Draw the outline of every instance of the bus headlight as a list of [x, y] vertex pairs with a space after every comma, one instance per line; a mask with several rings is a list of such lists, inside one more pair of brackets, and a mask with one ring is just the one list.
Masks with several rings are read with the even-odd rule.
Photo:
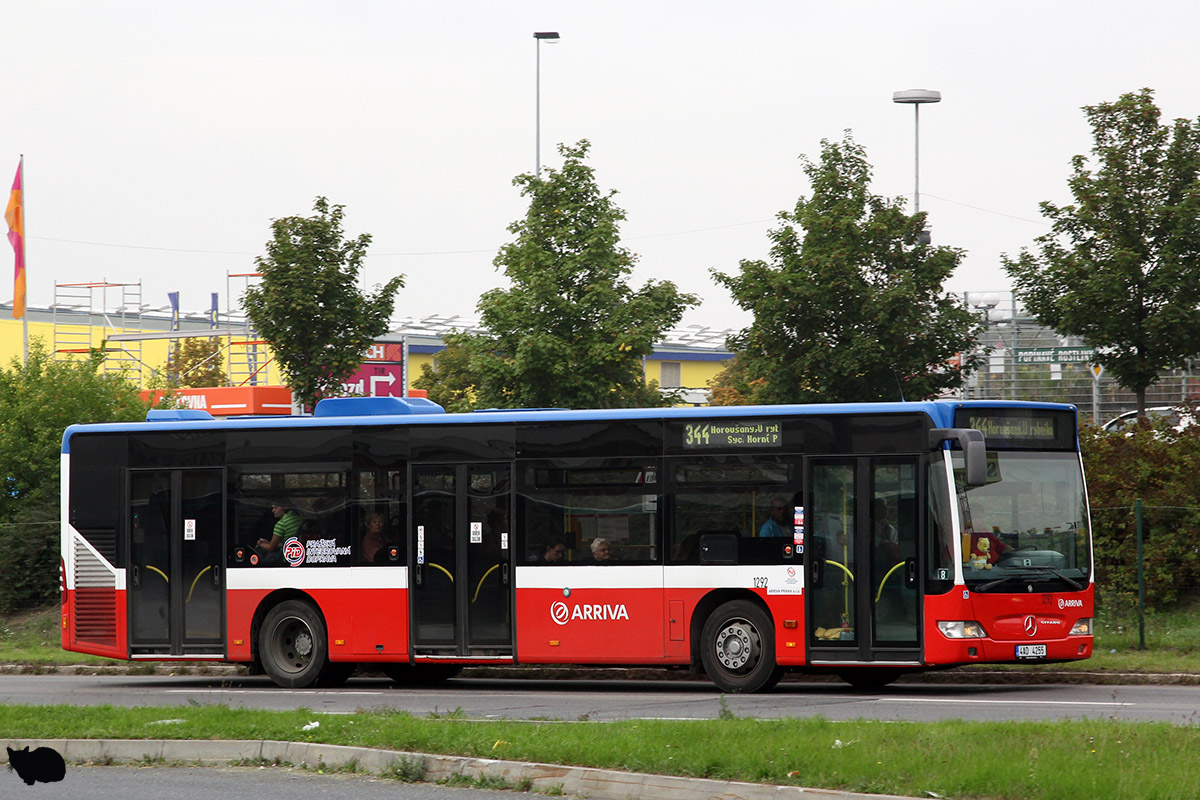
[[1073, 626], [1069, 633], [1072, 636], [1077, 636], [1092, 635], [1092, 618], [1080, 618]]
[[979, 638], [985, 638], [987, 634], [982, 625], [976, 621], [938, 621], [938, 627], [943, 635], [950, 639]]

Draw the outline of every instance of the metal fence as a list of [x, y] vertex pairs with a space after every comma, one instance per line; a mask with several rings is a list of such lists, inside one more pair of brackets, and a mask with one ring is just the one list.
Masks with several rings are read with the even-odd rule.
[[[983, 368], [971, 376], [962, 394], [969, 399], [1006, 399], [1063, 402], [1077, 405], [1083, 420], [1101, 424], [1124, 412], [1136, 409], [1136, 395], [1118, 386], [1115, 380], [1088, 362], [1091, 351], [1076, 337], [1063, 336], [1029, 318], [1010, 292], [965, 292], [964, 303], [987, 319], [987, 327], [980, 341], [981, 352], [985, 356]], [[1147, 406], [1172, 406], [1200, 397], [1200, 363], [1193, 367], [1162, 373], [1159, 380], [1147, 390]]]

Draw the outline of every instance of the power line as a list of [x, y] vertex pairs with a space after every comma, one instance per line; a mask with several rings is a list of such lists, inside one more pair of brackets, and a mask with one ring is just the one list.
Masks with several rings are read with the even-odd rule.
[[963, 207], [986, 213], [1040, 225], [1050, 228], [1050, 224], [1042, 220], [1036, 220], [996, 211], [949, 199], [925, 192], [921, 192], [922, 196], [932, 198]]
[[[234, 251], [152, 246], [90, 241], [38, 236], [30, 236], [35, 240], [89, 246], [167, 252], [215, 255], [228, 255], [252, 257], [262, 254], [256, 252]], [[750, 221], [636, 236], [624, 237], [630, 241], [686, 235], [769, 223], [777, 221], [775, 217]], [[420, 257], [483, 254], [495, 253], [499, 248], [432, 251], [416, 251], [367, 254], [370, 257]], [[1049, 227], [1047, 222], [996, 211], [942, 197], [934, 194], [923, 192], [924, 196], [985, 213]]]

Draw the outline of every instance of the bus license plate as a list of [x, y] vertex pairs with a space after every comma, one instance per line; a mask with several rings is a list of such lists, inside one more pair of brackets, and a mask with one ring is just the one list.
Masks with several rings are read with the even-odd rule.
[[1046, 644], [1034, 644], [1030, 645], [1016, 645], [1016, 658], [1021, 659], [1026, 659], [1045, 658], [1047, 654]]

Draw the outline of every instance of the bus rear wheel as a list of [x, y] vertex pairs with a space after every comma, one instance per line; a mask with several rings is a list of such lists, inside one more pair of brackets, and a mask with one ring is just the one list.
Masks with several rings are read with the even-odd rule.
[[775, 662], [774, 634], [770, 618], [764, 610], [749, 601], [737, 600], [723, 604], [705, 621], [701, 636], [701, 662], [708, 676], [723, 691], [731, 693], [750, 693], [768, 690], [776, 685], [784, 672]]
[[326, 627], [321, 616], [311, 604], [300, 600], [290, 600], [279, 604], [268, 612], [260, 628], [259, 641], [259, 655], [264, 670], [274, 683], [284, 688], [303, 688], [315, 686], [326, 677], [333, 678], [343, 674], [348, 678], [349, 674], [340, 663], [336, 668], [330, 668]]

